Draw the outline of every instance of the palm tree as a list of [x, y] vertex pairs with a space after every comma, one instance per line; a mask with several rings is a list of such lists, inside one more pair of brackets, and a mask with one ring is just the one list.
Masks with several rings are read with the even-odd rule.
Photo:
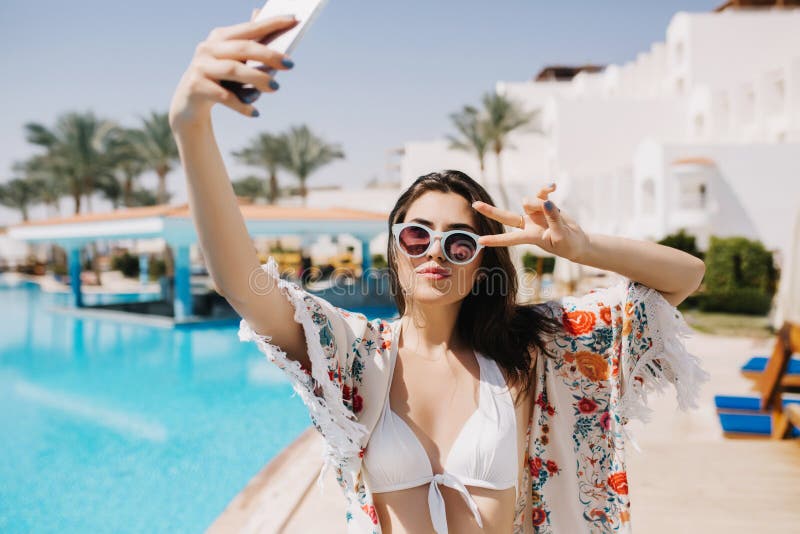
[[178, 150], [169, 124], [168, 113], [161, 113], [153, 111], [148, 118], [142, 117], [142, 129], [138, 131], [135, 130], [131, 132], [140, 152], [146, 163], [146, 169], [154, 171], [158, 178], [157, 200], [160, 204], [168, 202], [168, 195], [166, 189], [166, 176], [172, 169], [174, 164], [179, 158]]
[[507, 140], [508, 135], [513, 131], [530, 124], [538, 115], [539, 111], [525, 111], [520, 104], [502, 95], [495, 93], [485, 93], [482, 100], [485, 116], [488, 140], [496, 156], [498, 186], [506, 209], [510, 208], [508, 196], [502, 176], [501, 155], [505, 148], [511, 147]]
[[286, 160], [283, 164], [287, 170], [298, 178], [300, 185], [299, 191], [302, 198], [302, 202], [305, 207], [307, 195], [306, 181], [309, 176], [317, 170], [337, 159], [343, 159], [345, 155], [338, 144], [329, 144], [317, 136], [305, 125], [291, 127], [284, 137], [284, 141], [286, 145]]
[[481, 183], [485, 185], [485, 156], [489, 148], [489, 141], [486, 121], [475, 107], [467, 105], [463, 107], [461, 111], [450, 114], [450, 118], [460, 135], [456, 136], [448, 135], [450, 142], [449, 148], [463, 151], [475, 154], [479, 161], [481, 176]]
[[118, 127], [115, 122], [97, 118], [91, 110], [83, 113], [71, 112], [63, 115], [57, 120], [55, 128], [51, 130], [38, 123], [27, 123], [25, 127], [27, 140], [46, 149], [45, 157], [39, 163], [50, 172], [63, 178], [74, 200], [75, 214], [81, 213], [81, 197], [86, 195], [88, 207], [91, 211], [90, 198], [97, 181], [113, 174], [114, 162], [110, 160], [107, 149], [115, 131]]
[[29, 207], [36, 201], [38, 194], [37, 184], [29, 180], [19, 178], [15, 178], [4, 184], [0, 184], [0, 204], [19, 210], [25, 223], [29, 220]]
[[153, 206], [158, 204], [155, 194], [150, 190], [142, 188], [134, 188], [130, 194], [128, 207], [143, 206]]
[[265, 169], [269, 177], [269, 186], [267, 192], [267, 199], [270, 204], [275, 204], [279, 195], [279, 190], [277, 178], [277, 172], [280, 167], [284, 166], [287, 160], [287, 148], [284, 136], [278, 136], [267, 133], [262, 133], [246, 147], [242, 150], [233, 152], [233, 156], [246, 165]]
[[127, 207], [134, 205], [134, 185], [137, 178], [148, 170], [148, 161], [140, 149], [144, 144], [144, 133], [140, 130], [129, 128], [120, 128], [110, 147], [113, 152], [113, 158], [116, 163], [117, 172], [123, 176], [116, 181], [120, 183], [122, 204]]
[[251, 202], [255, 202], [259, 198], [268, 196], [265, 194], [263, 180], [255, 176], [247, 176], [247, 177], [231, 182], [236, 195], [241, 197], [248, 198]]
[[58, 174], [48, 165], [48, 161], [46, 155], [36, 155], [25, 160], [13, 163], [12, 167], [14, 171], [18, 173], [25, 179], [33, 183], [37, 193], [37, 200], [43, 203], [48, 209], [48, 210], [56, 215], [60, 215], [60, 200], [63, 195], [67, 193], [66, 182], [64, 176]]

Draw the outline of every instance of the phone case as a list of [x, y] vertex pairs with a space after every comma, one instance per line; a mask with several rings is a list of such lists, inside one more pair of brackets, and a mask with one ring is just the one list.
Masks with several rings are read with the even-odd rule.
[[[257, 21], [278, 16], [293, 15], [300, 21], [295, 27], [276, 36], [271, 34], [258, 41], [283, 54], [288, 54], [292, 51], [322, 10], [328, 0], [268, 0], [262, 8], [254, 21]], [[249, 104], [257, 100], [262, 92], [251, 84], [244, 84], [240, 82], [231, 80], [221, 80], [220, 85], [233, 92], [241, 102]], [[261, 70], [274, 77], [278, 70], [254, 60], [246, 60], [245, 65]]]

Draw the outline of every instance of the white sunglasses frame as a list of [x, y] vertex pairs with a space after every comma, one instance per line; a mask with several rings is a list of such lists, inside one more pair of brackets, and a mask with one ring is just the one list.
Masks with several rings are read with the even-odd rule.
[[[447, 260], [456, 265], [465, 265], [470, 263], [475, 260], [481, 249], [486, 246], [478, 242], [480, 236], [472, 232], [461, 229], [456, 229], [445, 231], [437, 231], [430, 228], [423, 224], [415, 222], [407, 222], [403, 223], [395, 223], [390, 227], [395, 238], [395, 242], [399, 250], [407, 256], [411, 258], [418, 258], [423, 256], [428, 253], [436, 237], [440, 238], [440, 245], [451, 235], [456, 233], [465, 234], [473, 238], [477, 247], [474, 254], [469, 260], [461, 262], [455, 261], [449, 256], [446, 249], [442, 245], [442, 251]], [[425, 229], [429, 233], [430, 237], [429, 244], [425, 251], [417, 255], [412, 255], [407, 252], [400, 243], [400, 234], [406, 227], [417, 227]]]

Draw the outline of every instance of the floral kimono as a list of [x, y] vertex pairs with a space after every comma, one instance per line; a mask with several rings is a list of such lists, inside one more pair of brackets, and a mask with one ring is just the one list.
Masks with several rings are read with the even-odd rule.
[[[696, 357], [688, 353], [681, 338], [691, 332], [679, 311], [665, 300], [659, 292], [640, 283], [625, 279], [613, 286], [592, 291], [581, 297], [566, 297], [541, 303], [542, 309], [563, 323], [563, 331], [548, 342], [550, 356], [536, 358], [533, 413], [527, 427], [525, 465], [514, 517], [514, 533], [630, 532], [630, 504], [625, 463], [625, 425], [630, 418], [648, 420], [647, 395], [673, 385], [680, 409], [695, 408], [699, 385], [709, 378]], [[389, 390], [389, 355], [398, 333], [399, 320], [367, 319], [363, 314], [348, 312], [280, 277], [273, 257], [262, 267], [277, 283], [295, 309], [294, 319], [304, 328], [312, 368], [309, 373], [265, 336], [259, 335], [242, 319], [239, 334], [241, 341], [255, 341], [261, 351], [286, 374], [308, 408], [312, 423], [325, 440], [324, 464], [318, 483], [328, 467], [332, 467], [347, 503], [346, 517], [348, 532], [380, 534], [381, 529], [371, 493], [362, 471], [362, 457]]]

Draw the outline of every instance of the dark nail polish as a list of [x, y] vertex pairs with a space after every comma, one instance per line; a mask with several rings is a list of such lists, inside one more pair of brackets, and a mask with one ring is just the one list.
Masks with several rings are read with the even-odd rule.
[[252, 118], [253, 117], [257, 117], [261, 115], [260, 114], [258, 110], [254, 108], [251, 113]]
[[279, 88], [279, 84], [274, 80], [270, 80], [269, 85], [273, 90], [277, 90]]
[[293, 68], [294, 64], [295, 63], [291, 60], [287, 58], [283, 58], [281, 62], [283, 66], [287, 67], [288, 68]]
[[553, 203], [549, 200], [548, 200], [544, 202], [544, 206], [547, 211], [552, 211], [553, 207]]
[[252, 104], [254, 102], [259, 98], [261, 93], [258, 91], [252, 91], [244, 94], [243, 97], [244, 102], [248, 104]]

